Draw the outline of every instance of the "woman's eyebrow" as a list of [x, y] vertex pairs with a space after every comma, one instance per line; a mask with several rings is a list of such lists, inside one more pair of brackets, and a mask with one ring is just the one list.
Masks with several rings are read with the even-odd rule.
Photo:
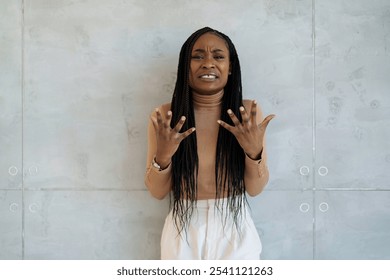
[[[224, 52], [224, 50], [220, 49], [215, 49], [211, 51], [212, 53], [219, 52]], [[203, 52], [201, 53], [207, 52], [203, 49], [197, 49], [193, 51], [196, 52]]]

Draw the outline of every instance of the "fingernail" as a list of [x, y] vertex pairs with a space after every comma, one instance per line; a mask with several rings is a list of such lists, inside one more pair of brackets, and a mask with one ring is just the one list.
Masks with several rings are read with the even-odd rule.
[[242, 113], [244, 111], [244, 107], [240, 106], [242, 107], [239, 108]]
[[185, 121], [186, 119], [185, 115], [184, 117], [183, 115], [181, 118], [182, 121]]
[[228, 109], [227, 113], [228, 111], [228, 114], [233, 114], [232, 110], [230, 109]]
[[256, 106], [257, 102], [255, 99], [253, 102]]
[[159, 108], [155, 108], [155, 112], [159, 112]]
[[221, 121], [219, 120], [216, 121], [218, 122], [216, 123], [221, 124]]

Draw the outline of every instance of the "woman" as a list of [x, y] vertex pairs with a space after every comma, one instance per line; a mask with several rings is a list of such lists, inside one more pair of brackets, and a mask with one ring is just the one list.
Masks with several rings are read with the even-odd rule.
[[161, 240], [161, 259], [260, 259], [261, 243], [254, 225], [246, 206], [246, 193], [252, 196], [258, 195], [263, 189], [268, 181], [269, 176], [264, 148], [264, 136], [267, 125], [274, 115], [267, 116], [261, 123], [262, 114], [255, 101], [242, 100], [241, 73], [237, 52], [229, 37], [218, 31], [205, 27], [192, 34], [183, 45], [180, 53], [176, 84], [171, 103], [162, 105], [153, 112], [149, 123], [147, 164], [145, 178], [145, 183], [152, 195], [160, 200], [171, 193], [171, 210], [166, 219]]

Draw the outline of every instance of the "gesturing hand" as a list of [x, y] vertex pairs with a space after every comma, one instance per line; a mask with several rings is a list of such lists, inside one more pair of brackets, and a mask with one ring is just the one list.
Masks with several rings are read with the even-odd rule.
[[270, 115], [265, 118], [259, 125], [256, 121], [257, 111], [257, 105], [256, 101], [253, 101], [251, 107], [250, 116], [242, 105], [240, 108], [240, 112], [242, 117], [242, 124], [232, 111], [229, 108], [228, 113], [233, 122], [234, 126], [232, 126], [218, 119], [218, 123], [223, 127], [229, 131], [234, 135], [246, 154], [252, 159], [259, 159], [263, 148], [263, 140], [265, 135], [265, 131], [269, 123], [276, 115]]
[[182, 133], [179, 132], [183, 126], [186, 119], [183, 115], [174, 128], [172, 129], [170, 125], [172, 117], [172, 112], [168, 111], [164, 119], [159, 109], [155, 109], [157, 118], [151, 117], [152, 122], [156, 133], [157, 148], [156, 155], [156, 161], [163, 169], [169, 165], [172, 157], [177, 150], [182, 140], [183, 140], [196, 130], [194, 127]]

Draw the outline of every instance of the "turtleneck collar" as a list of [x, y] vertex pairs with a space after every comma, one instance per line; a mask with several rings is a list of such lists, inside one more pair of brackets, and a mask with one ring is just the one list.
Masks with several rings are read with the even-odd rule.
[[192, 92], [193, 102], [195, 107], [198, 108], [211, 108], [220, 106], [222, 104], [222, 100], [224, 92], [222, 90], [221, 92], [211, 95], [203, 95]]

